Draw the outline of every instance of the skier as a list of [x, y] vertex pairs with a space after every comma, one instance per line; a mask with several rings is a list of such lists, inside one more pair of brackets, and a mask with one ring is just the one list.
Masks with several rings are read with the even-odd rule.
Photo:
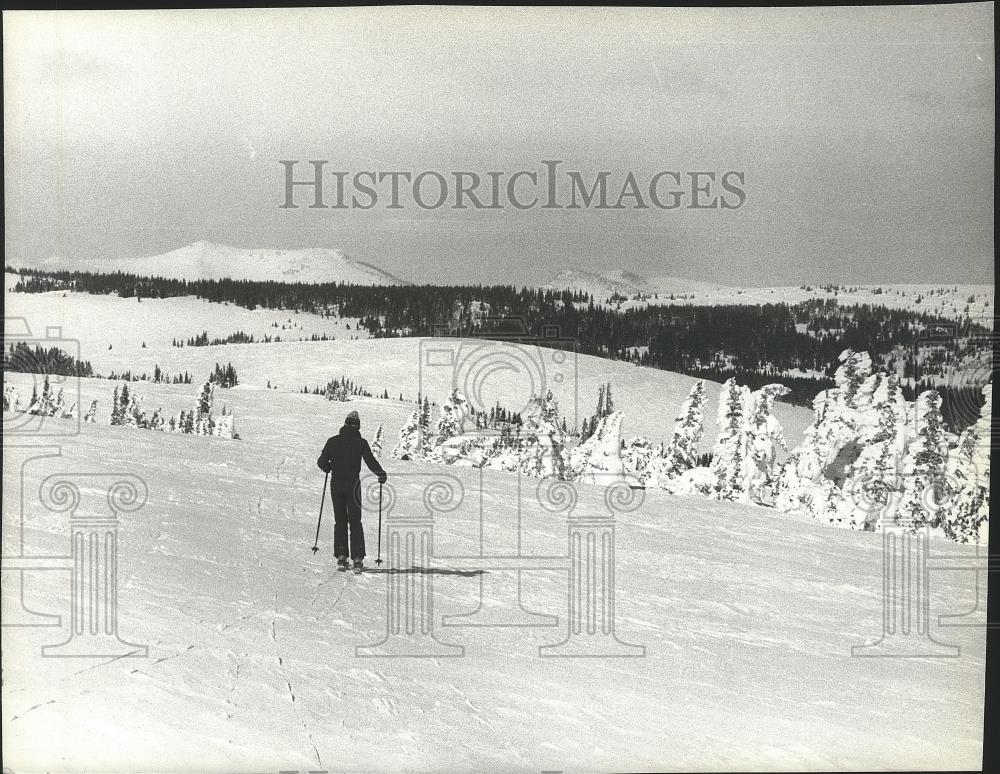
[[369, 442], [360, 435], [360, 419], [357, 411], [351, 411], [347, 416], [338, 434], [328, 439], [317, 461], [319, 468], [330, 475], [330, 489], [335, 518], [334, 547], [339, 569], [344, 570], [348, 569], [348, 552], [353, 562], [355, 573], [362, 573], [365, 552], [364, 533], [362, 523], [360, 476], [362, 458], [370, 470], [377, 475], [380, 485], [386, 482], [387, 474], [372, 453]]

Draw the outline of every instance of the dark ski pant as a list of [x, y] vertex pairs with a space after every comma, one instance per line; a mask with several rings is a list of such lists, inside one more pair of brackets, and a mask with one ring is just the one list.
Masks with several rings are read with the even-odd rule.
[[331, 486], [331, 495], [335, 518], [334, 541], [335, 556], [350, 556], [352, 560], [362, 560], [365, 556], [365, 542], [362, 521], [360, 481], [345, 492], [344, 488]]

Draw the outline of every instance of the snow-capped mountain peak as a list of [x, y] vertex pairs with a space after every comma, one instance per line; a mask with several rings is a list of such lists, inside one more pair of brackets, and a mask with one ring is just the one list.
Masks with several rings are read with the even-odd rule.
[[200, 240], [163, 254], [145, 257], [77, 260], [54, 256], [41, 262], [39, 267], [49, 269], [109, 272], [119, 271], [138, 275], [190, 280], [227, 278], [260, 281], [278, 281], [296, 283], [322, 283], [335, 282], [363, 285], [398, 285], [406, 282], [370, 264], [350, 258], [343, 250], [334, 248], [281, 249], [263, 248], [244, 248]]

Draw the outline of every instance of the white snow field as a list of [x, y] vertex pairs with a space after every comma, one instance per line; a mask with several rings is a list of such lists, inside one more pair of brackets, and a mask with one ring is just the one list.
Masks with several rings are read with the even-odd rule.
[[[616, 407], [625, 411], [624, 437], [643, 435], [657, 441], [669, 438], [676, 415], [696, 379], [674, 373], [586, 355], [564, 358], [554, 349], [529, 345], [503, 345], [483, 340], [399, 338], [369, 340], [353, 321], [325, 319], [315, 315], [250, 309], [191, 298], [127, 300], [112, 296], [56, 291], [42, 294], [7, 293], [5, 316], [22, 319], [31, 335], [22, 338], [40, 344], [76, 350], [101, 376], [125, 371], [152, 376], [155, 365], [171, 375], [188, 371], [195, 382], [206, 379], [216, 363], [233, 363], [242, 388], [276, 387], [281, 392], [295, 392], [324, 385], [331, 379], [346, 376], [373, 394], [414, 401], [420, 390], [433, 401], [442, 402], [454, 385], [463, 391], [477, 408], [490, 409], [498, 400], [508, 410], [521, 411], [533, 393], [551, 389], [570, 425], [576, 425], [595, 411], [599, 386], [610, 380]], [[184, 340], [207, 331], [209, 338], [222, 338], [239, 330], [256, 337], [280, 335], [283, 342], [267, 344], [235, 344], [201, 347], [172, 347], [172, 339]], [[792, 447], [812, 420], [812, 410], [780, 403], [774, 408]], [[721, 385], [706, 381], [709, 405], [716, 405]], [[44, 340], [47, 328], [58, 327], [65, 345]], [[703, 446], [706, 451], [716, 436], [714, 423], [708, 423]], [[337, 337], [331, 341], [291, 341], [324, 333]], [[10, 324], [6, 333], [9, 340], [20, 338], [22, 328]], [[110, 411], [110, 400], [100, 400], [99, 417]], [[291, 319], [294, 329], [280, 330]], [[147, 391], [144, 383], [137, 384], [141, 394]]]
[[[68, 556], [69, 516], [44, 509], [38, 499], [49, 474], [135, 474], [149, 486], [146, 507], [120, 516], [117, 600], [119, 638], [149, 651], [126, 658], [42, 658], [40, 649], [70, 637], [70, 572], [33, 570], [24, 573], [23, 605], [35, 612], [61, 616], [60, 627], [4, 628], [2, 689], [4, 765], [14, 771], [493, 771], [971, 769], [981, 766], [985, 649], [983, 629], [939, 628], [937, 615], [966, 612], [976, 604], [973, 572], [934, 572], [930, 580], [932, 631], [939, 640], [961, 646], [958, 658], [852, 658], [852, 646], [877, 640], [882, 632], [881, 535], [848, 531], [770, 510], [648, 491], [638, 509], [615, 516], [615, 631], [621, 642], [644, 646], [644, 657], [556, 658], [539, 656], [539, 648], [567, 637], [567, 573], [560, 569], [523, 571], [521, 605], [528, 611], [558, 618], [556, 626], [480, 627], [443, 626], [444, 616], [475, 612], [481, 589], [515, 577], [486, 563], [482, 573], [455, 570], [446, 556], [476, 554], [482, 533], [488, 553], [563, 557], [567, 550], [567, 519], [538, 505], [536, 481], [498, 472], [384, 461], [396, 494], [393, 516], [424, 516], [423, 493], [435, 477], [460, 482], [466, 496], [455, 510], [435, 517], [433, 567], [433, 630], [441, 643], [465, 646], [462, 657], [358, 658], [355, 648], [379, 642], [387, 632], [387, 577], [386, 573], [340, 574], [333, 569], [331, 511], [325, 507], [319, 554], [311, 551], [323, 478], [314, 463], [322, 444], [350, 408], [359, 410], [367, 437], [383, 421], [391, 444], [410, 406], [377, 399], [337, 403], [275, 391], [236, 388], [216, 396], [234, 409], [241, 442], [89, 424], [58, 442], [60, 456], [42, 458], [4, 433], [4, 556]], [[579, 485], [575, 517], [606, 515], [603, 487]], [[197, 385], [150, 385], [147, 400], [191, 404]], [[6, 624], [23, 612], [16, 573], [5, 572], [1, 610]], [[932, 540], [932, 559], [962, 563], [974, 556], [974, 547]], [[108, 514], [103, 490], [83, 487], [80, 515]], [[365, 515], [370, 568], [374, 569], [377, 515], [369, 505]], [[500, 604], [483, 611], [501, 616], [522, 614], [515, 606]], [[84, 391], [110, 390], [110, 383], [84, 379]]]
[[[368, 331], [357, 328], [357, 320], [352, 318], [326, 318], [312, 314], [297, 314], [292, 311], [259, 308], [252, 310], [233, 304], [213, 303], [191, 296], [156, 299], [121, 298], [116, 295], [101, 295], [56, 291], [40, 294], [10, 293], [20, 277], [8, 271], [5, 275], [5, 316], [26, 318], [32, 325], [32, 333], [40, 325], [38, 336], [43, 338], [46, 326], [61, 326], [69, 337], [70, 331], [91, 350], [85, 359], [92, 359], [107, 351], [108, 369], [122, 370], [130, 357], [141, 352], [143, 343], [152, 348], [170, 348], [174, 339], [183, 341], [207, 332], [209, 339], [222, 339], [240, 331], [260, 341], [266, 336], [287, 341], [307, 340], [313, 336], [341, 339], [368, 338]], [[108, 351], [109, 344], [117, 349]]]

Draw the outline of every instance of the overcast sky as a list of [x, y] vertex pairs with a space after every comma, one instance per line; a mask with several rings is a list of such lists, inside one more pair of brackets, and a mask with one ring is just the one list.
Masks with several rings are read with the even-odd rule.
[[[6, 255], [8, 263], [29, 263], [54, 254], [80, 258], [152, 255], [201, 239], [250, 247], [337, 247], [415, 282], [542, 282], [563, 268], [614, 269], [735, 284], [798, 284], [802, 282], [993, 282], [994, 6], [974, 4], [934, 7], [720, 10], [588, 9], [401, 9], [4, 13]], [[657, 171], [744, 171], [746, 202], [739, 210], [424, 210], [411, 206], [398, 210], [284, 210], [282, 159], [328, 159], [330, 170], [539, 171], [542, 159], [558, 159], [589, 176], [608, 169], [619, 182], [630, 169], [647, 179]]]

